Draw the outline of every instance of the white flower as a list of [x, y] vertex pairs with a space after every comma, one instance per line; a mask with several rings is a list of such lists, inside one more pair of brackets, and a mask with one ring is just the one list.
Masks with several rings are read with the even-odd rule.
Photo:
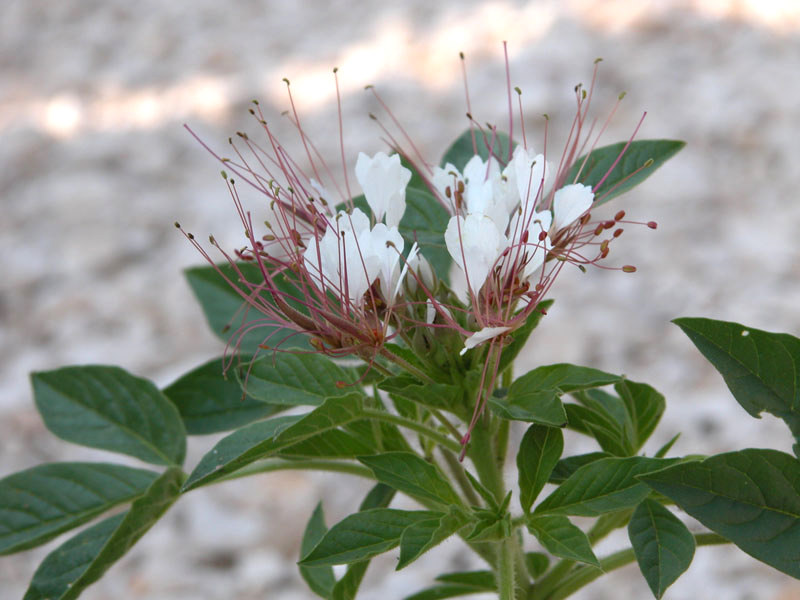
[[470, 349], [475, 347], [484, 342], [510, 330], [511, 327], [504, 326], [502, 327], [486, 327], [466, 338], [464, 348], [460, 351], [460, 355], [465, 354]]
[[594, 197], [591, 187], [581, 184], [570, 184], [556, 191], [554, 196], [553, 205], [553, 212], [554, 214], [552, 228], [553, 234], [562, 229], [569, 226], [586, 212], [591, 207]]
[[372, 159], [363, 153], [359, 153], [355, 169], [356, 177], [364, 192], [365, 198], [377, 221], [381, 221], [385, 217], [385, 224], [390, 227], [397, 227], [404, 213], [406, 205], [405, 195], [406, 187], [412, 175], [410, 170], [402, 166], [399, 155], [395, 154], [388, 156], [382, 152], [378, 152]]
[[[347, 295], [351, 302], [360, 305], [365, 294], [375, 281], [379, 278], [382, 296], [389, 305], [393, 304], [402, 286], [402, 281], [408, 270], [407, 265], [402, 266], [400, 257], [404, 247], [404, 240], [396, 227], [387, 227], [383, 222], [370, 229], [369, 218], [357, 207], [350, 216], [344, 212], [338, 213], [334, 222], [318, 242], [313, 236], [308, 242], [304, 257], [304, 263], [307, 270], [321, 288], [331, 288]], [[415, 243], [409, 254], [409, 260], [415, 260], [418, 249]]]
[[530, 202], [533, 202], [545, 192], [549, 177], [550, 171], [542, 154], [534, 155], [532, 149], [526, 149], [518, 145], [514, 152], [513, 158], [506, 170], [510, 171], [513, 163], [514, 178], [523, 206]]
[[[404, 274], [406, 269], [401, 269], [400, 255], [404, 246], [404, 241], [396, 227], [389, 228], [382, 223], [378, 223], [365, 238], [366, 243], [363, 252], [376, 256], [379, 263], [379, 271], [377, 275], [380, 279], [381, 292], [385, 301], [390, 305], [394, 303], [396, 295], [400, 288], [399, 281]], [[412, 247], [412, 252], [416, 251]]]
[[315, 279], [320, 288], [333, 288], [338, 290], [356, 304], [361, 304], [364, 295], [381, 270], [381, 256], [374, 251], [371, 236], [369, 218], [357, 207], [350, 216], [344, 212], [338, 213], [334, 221], [319, 241], [313, 236], [309, 239], [303, 259], [306, 269]]
[[452, 217], [449, 222], [444, 236], [448, 251], [456, 264], [464, 270], [467, 276], [470, 287], [475, 295], [479, 291], [491, 270], [504, 250], [508, 247], [508, 241], [491, 218], [481, 214], [468, 214], [466, 218], [460, 216]]
[[552, 246], [549, 236], [540, 241], [539, 237], [542, 232], [547, 233], [550, 229], [552, 221], [552, 214], [547, 210], [533, 213], [528, 226], [528, 241], [523, 245], [524, 257], [525, 262], [521, 275], [521, 280], [527, 280], [531, 278], [543, 263]]

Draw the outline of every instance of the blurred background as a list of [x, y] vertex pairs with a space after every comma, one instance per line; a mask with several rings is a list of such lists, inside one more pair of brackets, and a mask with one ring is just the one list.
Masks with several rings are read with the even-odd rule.
[[[436, 162], [450, 141], [467, 126], [458, 51], [466, 52], [473, 115], [480, 121], [504, 122], [506, 114], [502, 40], [507, 40], [513, 83], [522, 89], [529, 142], [541, 148], [542, 112], [551, 115], [551, 148], [560, 148], [573, 113], [573, 85], [590, 80], [594, 58], [602, 57], [595, 109], [602, 118], [622, 90], [628, 94], [603, 140], [606, 144], [629, 137], [644, 110], [648, 111], [639, 138], [669, 137], [688, 141], [687, 148], [640, 187], [610, 205], [611, 214], [624, 207], [631, 219], [659, 221], [659, 228], [629, 227], [613, 248], [608, 264], [636, 264], [637, 274], [597, 270], [565, 272], [552, 290], [557, 302], [534, 336], [522, 366], [571, 360], [649, 382], [667, 396], [668, 409], [648, 453], [682, 430], [675, 453], [718, 452], [750, 446], [790, 450], [789, 432], [772, 417], [754, 421], [733, 401], [722, 380], [669, 320], [679, 316], [705, 316], [742, 322], [753, 327], [800, 334], [800, 199], [796, 141], [800, 131], [800, 5], [796, 0], [506, 1], [296, 2], [4, 0], [0, 16], [0, 476], [49, 460], [106, 459], [107, 455], [62, 443], [46, 432], [33, 406], [27, 372], [78, 363], [114, 363], [163, 385], [224, 348], [208, 331], [180, 270], [203, 261], [171, 225], [175, 219], [202, 238], [211, 233], [230, 247], [240, 244], [240, 226], [213, 159], [181, 127], [188, 122], [210, 145], [225, 152], [227, 136], [238, 130], [257, 131], [246, 109], [256, 97], [275, 130], [285, 138], [292, 130], [280, 113], [289, 106], [281, 77], [289, 77], [304, 127], [326, 157], [339, 160], [336, 100], [331, 68], [339, 66], [348, 160], [386, 148], [368, 114], [378, 107], [363, 85], [374, 83], [429, 161]], [[86, 599], [310, 599], [294, 568], [304, 522], [322, 498], [330, 525], [355, 507], [367, 487], [343, 476], [278, 473], [191, 493], [85, 596]], [[800, 599], [799, 584], [729, 548], [701, 548], [690, 570], [664, 596], [668, 599]], [[437, 572], [474, 566], [455, 540], [398, 575], [391, 576], [394, 557], [374, 562], [360, 598], [398, 599], [428, 584]], [[0, 560], [0, 599], [20, 598], [36, 566], [55, 543]], [[635, 567], [629, 566], [576, 597], [584, 600], [651, 597]], [[217, 438], [193, 439], [188, 464], [192, 465]], [[607, 541], [604, 554], [625, 545], [625, 535]], [[573, 439], [571, 449], [584, 451], [586, 442]]]

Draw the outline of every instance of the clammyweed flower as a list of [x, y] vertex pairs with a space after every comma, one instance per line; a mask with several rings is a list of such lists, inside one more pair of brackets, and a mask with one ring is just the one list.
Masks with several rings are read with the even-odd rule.
[[[589, 88], [575, 86], [576, 111], [568, 136], [556, 160], [550, 159], [547, 140], [549, 119], [545, 116], [544, 142], [539, 153], [528, 141], [525, 130], [520, 88], [514, 88], [518, 98], [521, 141], [514, 143], [513, 95], [507, 56], [508, 136], [501, 134], [493, 124], [481, 125], [472, 118], [468, 91], [467, 104], [473, 155], [463, 161], [462, 169], [447, 161], [442, 167], [427, 164], [378, 95], [379, 100], [411, 148], [407, 150], [383, 127], [398, 152], [412, 165], [451, 216], [443, 236], [447, 251], [466, 281], [464, 309], [453, 309], [431, 297], [425, 320], [432, 322], [431, 313], [435, 308], [444, 324], [458, 330], [465, 340], [460, 354], [482, 351], [475, 359], [483, 361], [479, 392], [469, 430], [463, 441], [465, 445], [491, 391], [495, 388], [502, 350], [516, 331], [531, 317], [563, 268], [571, 264], [583, 270], [588, 265], [634, 272], [634, 266], [610, 267], [600, 263], [609, 255], [611, 242], [622, 234], [625, 212], [620, 210], [613, 219], [593, 220], [591, 210], [639, 170], [600, 191], [628, 149], [641, 124], [641, 120], [603, 174], [590, 185], [583, 184], [581, 176], [589, 168], [588, 161], [623, 97], [623, 93], [599, 131], [588, 117], [597, 75], [597, 60]], [[461, 313], [465, 318], [452, 318]]]
[[[210, 242], [227, 260], [234, 276], [219, 268], [190, 232], [185, 234], [245, 302], [246, 310], [253, 309], [258, 313], [254, 318], [246, 313], [230, 344], [236, 349], [245, 334], [260, 327], [272, 328], [259, 347], [280, 350], [296, 334], [308, 335], [314, 350], [333, 356], [355, 355], [372, 364], [377, 355], [389, 355], [384, 344], [395, 337], [403, 323], [394, 316], [409, 266], [419, 262], [416, 243], [408, 248], [397, 227], [405, 210], [405, 192], [412, 173], [400, 163], [400, 157], [379, 152], [372, 158], [360, 152], [354, 171], [372, 216], [354, 206], [345, 160], [344, 143], [340, 143], [344, 188], [338, 184], [329, 167], [303, 130], [292, 99], [290, 83], [286, 80], [292, 110], [288, 113], [304, 147], [306, 168], [277, 140], [256, 101], [250, 111], [261, 127], [266, 142], [258, 143], [245, 133], [238, 133], [236, 139], [229, 139], [234, 158], [219, 156], [190, 130], [193, 136], [226, 167], [222, 174], [244, 228], [247, 244], [231, 253], [224, 250], [212, 235]], [[237, 180], [243, 181], [265, 199], [257, 210], [264, 219], [261, 233], [252, 212], [245, 209]], [[256, 281], [246, 278], [240, 266], [242, 261], [257, 265], [260, 276]], [[339, 104], [339, 119], [341, 135], [341, 108]]]

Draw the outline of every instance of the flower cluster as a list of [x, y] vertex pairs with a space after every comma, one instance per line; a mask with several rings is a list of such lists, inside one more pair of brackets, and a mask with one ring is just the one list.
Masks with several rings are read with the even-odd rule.
[[[623, 210], [611, 221], [591, 221], [597, 191], [627, 148], [627, 144], [603, 178], [593, 186], [583, 184], [579, 177], [597, 141], [583, 134], [595, 78], [589, 90], [576, 86], [577, 109], [571, 132], [556, 165], [528, 145], [523, 125], [519, 146], [491, 126], [483, 128], [471, 121], [472, 156], [456, 165], [433, 166], [407, 152], [384, 127], [395, 153], [359, 154], [354, 171], [364, 198], [352, 194], [346, 167], [343, 190], [304, 132], [295, 109], [289, 114], [305, 148], [308, 167], [303, 167], [274, 136], [257, 103], [252, 111], [262, 128], [268, 143], [261, 145], [242, 132], [231, 143], [236, 158], [216, 157], [225, 164], [224, 176], [248, 237], [248, 245], [228, 255], [212, 237], [210, 242], [224, 254], [235, 276], [218, 271], [259, 316], [244, 320], [238, 338], [260, 326], [273, 327], [261, 347], [281, 349], [295, 334], [307, 335], [314, 350], [334, 356], [354, 355], [381, 369], [387, 360], [419, 375], [419, 371], [386, 346], [395, 339], [410, 347], [422, 335], [433, 348], [454, 332], [461, 338], [460, 354], [484, 345], [481, 385], [469, 430], [473, 427], [497, 378], [501, 352], [509, 337], [530, 318], [565, 264], [596, 264], [608, 255], [610, 242], [622, 233]], [[403, 228], [407, 188], [415, 172], [428, 188], [419, 193], [448, 211], [440, 242], [467, 283], [461, 298], [443, 283], [446, 273], [433, 274], [425, 252], [415, 241], [417, 232]], [[245, 209], [230, 171], [265, 197], [266, 234], [258, 235], [250, 212]], [[255, 281], [244, 276], [239, 261], [257, 264], [261, 276]], [[187, 234], [213, 265], [212, 258]], [[347, 163], [342, 142], [342, 165]]]

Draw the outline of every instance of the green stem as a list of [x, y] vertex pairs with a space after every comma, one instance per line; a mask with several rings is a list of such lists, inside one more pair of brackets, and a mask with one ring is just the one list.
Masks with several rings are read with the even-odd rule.
[[510, 421], [505, 419], [501, 419], [494, 440], [495, 458], [498, 470], [502, 473], [505, 465], [508, 445], [510, 425]]
[[450, 432], [459, 443], [459, 452], [460, 450], [460, 441], [462, 437], [458, 430], [441, 412], [436, 409], [430, 407], [426, 407], [427, 410]]
[[343, 473], [374, 480], [374, 475], [372, 471], [364, 466], [348, 462], [343, 462], [331, 460], [319, 460], [315, 459], [303, 460], [280, 460], [268, 459], [253, 463], [217, 480], [219, 482], [232, 480], [247, 476], [283, 470], [313, 470]]
[[480, 506], [480, 501], [476, 493], [472, 487], [464, 472], [463, 465], [458, 460], [456, 455], [445, 448], [440, 448], [440, 451], [444, 458], [450, 470], [463, 493], [468, 503], [473, 506]]
[[[610, 555], [600, 561], [600, 569], [590, 566], [583, 566], [578, 568], [561, 582], [559, 586], [550, 594], [546, 596], [547, 600], [562, 600], [606, 573], [629, 564], [635, 560], [634, 550], [630, 548]], [[714, 533], [703, 533], [694, 535], [697, 546], [726, 544], [730, 541]], [[539, 598], [535, 593], [530, 598]]]
[[498, 543], [498, 552], [499, 556], [497, 572], [499, 600], [515, 600], [515, 570], [514, 566], [515, 558], [515, 541], [513, 536], [505, 539]]
[[363, 417], [372, 418], [397, 425], [417, 432], [435, 441], [444, 447], [454, 452], [459, 452], [461, 448], [459, 444], [445, 435], [429, 427], [411, 419], [383, 411], [374, 409], [365, 408], [362, 412]]
[[480, 481], [494, 496], [498, 502], [502, 502], [505, 492], [502, 471], [498, 467], [494, 450], [494, 446], [490, 429], [490, 417], [485, 413], [478, 421], [472, 432], [469, 450], [469, 456], [472, 460]]

